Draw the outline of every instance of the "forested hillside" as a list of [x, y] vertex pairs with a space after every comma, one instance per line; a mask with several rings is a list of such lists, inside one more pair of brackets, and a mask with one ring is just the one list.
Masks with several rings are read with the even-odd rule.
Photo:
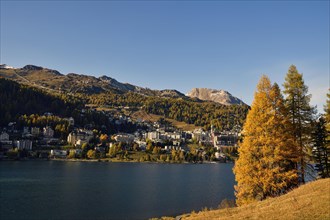
[[[85, 100], [80, 98], [58, 93], [51, 94], [39, 89], [33, 88], [23, 85], [21, 85], [13, 81], [0, 78], [0, 103], [1, 101], [0, 110], [0, 126], [6, 126], [9, 122], [13, 121], [17, 122], [21, 125], [35, 126], [44, 124], [41, 122], [47, 119], [47, 125], [53, 125], [62, 124], [62, 122], [57, 122], [62, 118], [67, 117], [74, 117], [75, 125], [84, 127], [86, 125], [90, 125], [98, 130], [102, 130], [105, 132], [134, 131], [136, 127], [132, 124], [122, 124], [119, 126], [115, 125], [115, 121], [109, 121], [109, 117], [101, 112], [93, 111], [82, 111], [85, 107]], [[51, 113], [60, 117], [60, 118], [46, 117], [42, 115], [47, 112]]]
[[12, 81], [0, 78], [0, 98], [1, 102], [0, 109], [0, 125], [5, 125], [9, 122], [16, 119], [21, 115], [26, 114], [43, 114], [46, 112], [51, 112], [58, 115], [65, 117], [71, 115], [74, 110], [83, 107], [83, 105], [81, 102], [74, 98], [63, 94], [55, 96], [56, 95], [50, 95], [44, 92], [39, 89], [24, 86]]
[[141, 108], [148, 113], [159, 115], [168, 118], [204, 127], [208, 130], [212, 123], [218, 130], [231, 130], [235, 127], [241, 127], [245, 120], [249, 108], [250, 107], [244, 104], [240, 105], [223, 105], [218, 103], [179, 98], [168, 98], [153, 96], [146, 96], [131, 92], [120, 94], [109, 93], [96, 94], [92, 95], [79, 94], [80, 97], [90, 104], [94, 104], [100, 106], [107, 106], [111, 107], [126, 106], [133, 108]]
[[[129, 107], [132, 113], [141, 109], [149, 113], [184, 122], [209, 129], [212, 123], [218, 130], [231, 130], [235, 127], [240, 127], [243, 125], [249, 106], [244, 104], [240, 105], [223, 105], [218, 103], [212, 102], [201, 101], [197, 99], [191, 99], [187, 97], [168, 97], [155, 95], [149, 96], [130, 91], [126, 92], [118, 92], [109, 91], [91, 94], [82, 92], [70, 93], [50, 90], [19, 84], [13, 81], [4, 79], [0, 79], [0, 95], [1, 105], [0, 109], [2, 113], [0, 117], [2, 126], [11, 121], [16, 120], [20, 115], [41, 114], [47, 112], [51, 112], [57, 115], [65, 117], [73, 116], [78, 123], [80, 121], [82, 125], [87, 122], [86, 115], [82, 118], [78, 113], [87, 104], [93, 104], [94, 106], [111, 108], [118, 107]], [[103, 125], [106, 122], [101, 121]]]

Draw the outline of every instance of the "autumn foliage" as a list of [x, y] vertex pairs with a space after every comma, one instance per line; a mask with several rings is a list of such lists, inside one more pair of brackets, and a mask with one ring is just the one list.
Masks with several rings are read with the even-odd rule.
[[254, 96], [254, 101], [248, 114], [246, 122], [243, 128], [244, 139], [239, 149], [239, 158], [235, 164], [234, 171], [237, 183], [235, 187], [237, 200], [236, 201], [238, 205], [246, 204], [284, 193], [292, 187], [297, 185], [298, 181], [297, 169], [296, 165], [299, 157], [299, 152], [293, 136], [289, 131], [290, 127], [290, 123], [284, 101], [279, 88], [277, 84], [272, 85], [267, 76], [262, 76], [257, 86], [257, 90]]

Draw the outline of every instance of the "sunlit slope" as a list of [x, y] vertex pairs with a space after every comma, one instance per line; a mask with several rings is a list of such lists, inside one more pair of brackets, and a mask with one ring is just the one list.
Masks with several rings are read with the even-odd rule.
[[330, 178], [315, 181], [304, 185], [284, 195], [275, 198], [271, 198], [263, 201], [254, 203], [246, 206], [218, 210], [204, 211], [196, 213], [181, 215], [182, 219], [231, 219], [267, 219], [265, 220], [282, 219], [330, 219]]

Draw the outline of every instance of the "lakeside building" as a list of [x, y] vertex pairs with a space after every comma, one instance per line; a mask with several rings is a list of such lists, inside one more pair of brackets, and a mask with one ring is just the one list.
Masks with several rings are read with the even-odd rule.
[[2, 132], [0, 135], [0, 141], [8, 141], [9, 139], [9, 134], [5, 132]]
[[85, 130], [79, 129], [80, 130], [75, 130], [68, 134], [67, 140], [68, 144], [70, 144], [76, 146], [81, 146], [85, 143], [88, 143], [93, 137], [93, 132], [89, 130]]
[[152, 132], [148, 132], [147, 134], [147, 138], [150, 140], [154, 141], [155, 140], [159, 140], [160, 138], [160, 133], [158, 131], [154, 131]]
[[40, 135], [40, 128], [38, 127], [32, 127], [31, 130], [31, 135], [35, 137]]
[[43, 134], [45, 138], [52, 138], [54, 135], [54, 131], [51, 127], [47, 126], [43, 128]]
[[114, 138], [117, 142], [128, 143], [133, 143], [134, 141], [135, 136], [131, 134], [125, 133], [119, 133], [115, 135]]
[[66, 158], [67, 155], [67, 151], [65, 150], [57, 150], [53, 149], [55, 150], [51, 150], [50, 155], [51, 157], [58, 158]]
[[17, 147], [18, 150], [32, 150], [32, 141], [30, 140], [18, 140], [14, 141], [14, 146]]

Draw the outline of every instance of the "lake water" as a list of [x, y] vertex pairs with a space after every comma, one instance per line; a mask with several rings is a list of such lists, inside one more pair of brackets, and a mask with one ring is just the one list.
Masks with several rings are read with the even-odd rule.
[[217, 207], [223, 199], [234, 199], [234, 176], [232, 170], [233, 164], [156, 164], [134, 163], [102, 163], [47, 161], [27, 161], [23, 162], [4, 161], [0, 163], [0, 219], [68, 219], [72, 220], [95, 219], [147, 219], [152, 217], [173, 216], [189, 212], [193, 210], [200, 210], [204, 207]]

